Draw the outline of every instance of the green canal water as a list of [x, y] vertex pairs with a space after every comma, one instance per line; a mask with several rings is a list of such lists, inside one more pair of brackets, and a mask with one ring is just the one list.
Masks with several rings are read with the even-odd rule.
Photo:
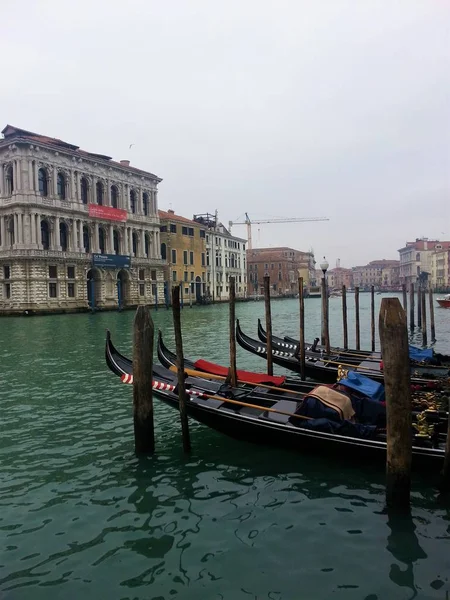
[[[414, 475], [411, 517], [391, 516], [384, 511], [384, 472], [371, 464], [360, 466], [237, 442], [191, 422], [192, 456], [182, 455], [178, 414], [155, 400], [157, 452], [153, 457], [137, 459], [133, 451], [131, 388], [120, 383], [106, 368], [103, 355], [105, 329], [110, 328], [117, 347], [130, 354], [133, 312], [0, 319], [0, 462], [0, 599], [184, 599], [250, 600], [343, 599], [374, 600], [420, 598], [448, 599], [450, 594], [450, 510], [425, 478]], [[185, 355], [227, 362], [228, 306], [186, 308], [182, 313]], [[286, 334], [298, 331], [297, 300], [272, 302], [274, 333]], [[256, 336], [256, 319], [263, 316], [263, 302], [237, 304], [237, 314], [245, 331]], [[438, 349], [449, 352], [450, 311], [436, 309]], [[320, 301], [306, 300], [306, 324], [309, 340], [320, 332]], [[153, 312], [156, 327], [163, 329], [168, 344], [173, 346], [171, 313], [163, 309]], [[340, 343], [340, 299], [331, 299], [332, 343]], [[361, 295], [362, 342], [369, 345], [369, 295]], [[238, 363], [245, 368], [264, 369], [264, 361], [238, 349]]]

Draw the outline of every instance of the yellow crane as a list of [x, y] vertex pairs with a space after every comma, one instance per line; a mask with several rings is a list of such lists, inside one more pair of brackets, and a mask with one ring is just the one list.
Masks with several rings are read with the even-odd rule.
[[327, 221], [330, 219], [326, 217], [317, 217], [295, 218], [277, 218], [254, 220], [250, 220], [248, 213], [245, 213], [245, 221], [235, 222], [229, 220], [229, 227], [230, 233], [232, 225], [247, 225], [248, 250], [252, 250], [252, 234], [251, 227], [252, 223], [255, 224], [282, 223], [304, 222], [313, 221]]

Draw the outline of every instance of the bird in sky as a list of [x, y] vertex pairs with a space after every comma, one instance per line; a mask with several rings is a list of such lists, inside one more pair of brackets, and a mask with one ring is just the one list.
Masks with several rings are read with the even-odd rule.
[[134, 143], [133, 143], [129, 145], [129, 149], [131, 149], [131, 147], [135, 145]]

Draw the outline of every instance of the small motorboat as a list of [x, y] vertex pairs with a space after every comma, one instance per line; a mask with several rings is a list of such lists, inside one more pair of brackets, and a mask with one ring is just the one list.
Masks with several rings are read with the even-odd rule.
[[446, 294], [443, 298], [437, 298], [437, 302], [439, 305], [440, 306], [444, 308], [450, 308], [450, 294]]

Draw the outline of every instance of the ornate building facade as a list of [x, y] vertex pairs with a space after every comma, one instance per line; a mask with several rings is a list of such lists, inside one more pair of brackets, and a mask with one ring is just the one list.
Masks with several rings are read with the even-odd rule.
[[157, 187], [161, 179], [151, 173], [130, 166], [129, 161], [114, 162], [109, 156], [87, 152], [74, 145], [7, 125], [0, 141], [0, 314], [40, 312], [67, 312], [91, 309], [110, 309], [164, 301], [164, 263], [160, 254], [159, 223], [157, 204]]

